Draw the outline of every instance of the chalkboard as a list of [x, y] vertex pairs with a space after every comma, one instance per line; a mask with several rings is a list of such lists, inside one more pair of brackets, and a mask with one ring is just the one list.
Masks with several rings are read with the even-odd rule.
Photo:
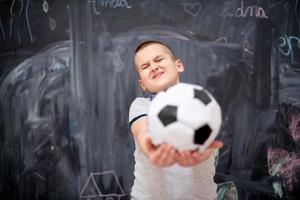
[[159, 40], [169, 45], [186, 66], [181, 81], [202, 85], [214, 95], [222, 107], [223, 123], [219, 138], [224, 144], [217, 157], [215, 180], [218, 184], [218, 199], [296, 199], [300, 195], [300, 2], [296, 0], [171, 0], [88, 0], [84, 1], [24, 0], [0, 0], [0, 137], [0, 199], [129, 199], [134, 177], [134, 141], [128, 125], [128, 109], [135, 97], [148, 95], [141, 92], [133, 66], [134, 49], [140, 42], [152, 39]]

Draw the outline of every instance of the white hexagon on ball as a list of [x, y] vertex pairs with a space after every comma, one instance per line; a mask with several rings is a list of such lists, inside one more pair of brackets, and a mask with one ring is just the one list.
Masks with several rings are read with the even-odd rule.
[[192, 98], [188, 100], [180, 104], [180, 105], [178, 108], [178, 120], [186, 124], [194, 129], [194, 130], [198, 128], [203, 125], [206, 121], [208, 115], [207, 113], [206, 106], [201, 102], [198, 99]]
[[188, 126], [183, 123], [178, 122], [174, 122], [165, 127], [166, 130], [164, 134], [165, 134], [164, 137], [167, 142], [168, 143], [174, 146], [178, 150], [180, 151], [189, 149], [194, 150], [197, 148], [194, 144], [193, 142], [194, 140], [194, 130], [192, 129]]

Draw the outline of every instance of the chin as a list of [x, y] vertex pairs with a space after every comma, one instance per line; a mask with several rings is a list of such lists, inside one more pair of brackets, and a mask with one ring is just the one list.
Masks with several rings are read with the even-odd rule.
[[158, 92], [167, 90], [168, 88], [178, 83], [177, 81], [175, 82], [168, 81], [166, 80], [161, 79], [156, 81], [155, 80], [156, 84], [152, 87], [153, 89], [152, 91], [148, 90], [153, 93], [158, 93]]

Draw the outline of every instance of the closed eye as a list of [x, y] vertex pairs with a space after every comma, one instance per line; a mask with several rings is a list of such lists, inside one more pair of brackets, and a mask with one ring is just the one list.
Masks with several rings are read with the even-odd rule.
[[159, 62], [163, 60], [163, 58], [159, 58], [155, 59], [155, 62]]
[[147, 65], [142, 65], [141, 69], [143, 70], [148, 68], [149, 66], [149, 64], [145, 64]]

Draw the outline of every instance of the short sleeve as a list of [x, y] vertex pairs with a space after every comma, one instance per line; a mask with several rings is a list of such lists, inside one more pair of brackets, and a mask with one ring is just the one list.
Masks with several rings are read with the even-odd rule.
[[132, 103], [129, 110], [129, 125], [131, 126], [133, 122], [140, 118], [141, 117], [146, 116], [148, 114], [148, 110], [150, 102], [150, 100], [149, 98], [145, 98], [137, 97]]

